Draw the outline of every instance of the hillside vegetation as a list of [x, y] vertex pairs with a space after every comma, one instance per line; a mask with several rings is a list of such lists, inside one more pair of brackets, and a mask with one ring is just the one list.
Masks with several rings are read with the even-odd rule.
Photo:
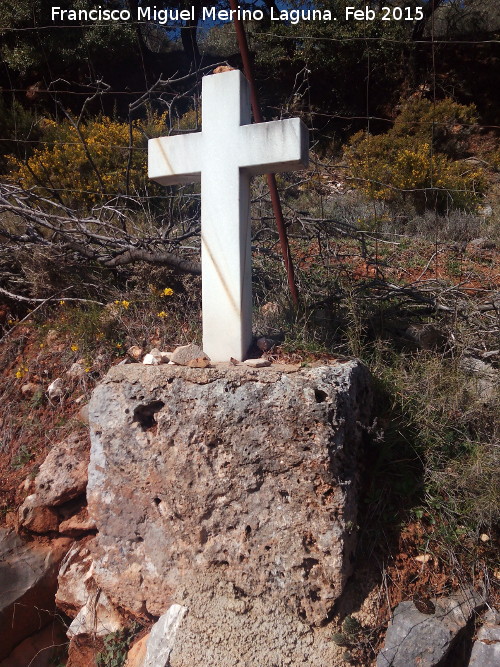
[[[500, 174], [499, 119], [494, 78], [499, 69], [497, 3], [471, 0], [467, 2], [391, 3], [425, 7], [425, 20], [416, 24], [386, 23], [250, 23], [247, 27], [265, 118], [301, 116], [311, 130], [311, 165], [309, 171], [277, 176], [300, 293], [298, 308], [289, 295], [265, 178], [254, 178], [252, 193], [254, 334], [274, 337], [279, 344], [267, 354], [270, 360], [309, 364], [345, 356], [358, 356], [370, 367], [376, 390], [376, 410], [367, 448], [356, 587], [369, 569], [388, 589], [371, 629], [350, 650], [353, 664], [367, 665], [375, 653], [379, 626], [387, 619], [388, 607], [415, 594], [438, 595], [469, 583], [486, 590], [490, 600], [499, 603], [500, 487], [498, 483], [500, 388]], [[199, 274], [199, 187], [194, 185], [166, 189], [146, 180], [147, 138], [200, 128], [201, 78], [222, 63], [241, 66], [231, 25], [201, 26], [194, 46], [184, 32], [134, 25], [72, 27], [76, 49], [68, 49], [66, 30], [47, 29], [39, 49], [47, 2], [26, 0], [0, 8], [3, 67], [0, 74], [0, 392], [3, 408], [0, 424], [0, 517], [4, 522], [23, 500], [23, 480], [34, 476], [52, 444], [71, 431], [85, 428], [78, 411], [109, 367], [123, 359], [131, 345], [169, 350], [191, 341], [201, 342], [201, 280]], [[65, 378], [62, 401], [51, 401], [45, 389], [57, 377]], [[67, 375], [76, 362], [82, 371]]]

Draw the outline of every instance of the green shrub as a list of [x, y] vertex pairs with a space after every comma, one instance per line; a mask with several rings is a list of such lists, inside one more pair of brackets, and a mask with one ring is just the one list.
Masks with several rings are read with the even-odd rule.
[[78, 128], [68, 120], [59, 123], [45, 118], [42, 124], [44, 145], [36, 149], [25, 161], [13, 156], [10, 161], [13, 172], [10, 178], [24, 187], [41, 186], [50, 191], [57, 190], [59, 199], [68, 205], [76, 208], [90, 206], [119, 194], [126, 195], [127, 191], [134, 195], [144, 190], [147, 180], [147, 136], [157, 136], [164, 131], [166, 116], [151, 114], [146, 121], [137, 122], [132, 125], [103, 116], [80, 124]]
[[452, 159], [456, 155], [462, 153], [472, 124], [475, 120], [475, 109], [446, 100], [433, 105], [428, 100], [417, 100], [409, 103], [403, 108], [392, 129], [385, 134], [375, 136], [362, 132], [355, 134], [346, 149], [345, 154], [353, 184], [367, 195], [376, 199], [392, 202], [410, 198], [420, 213], [427, 208], [434, 208], [441, 212], [451, 209], [473, 210], [479, 203], [486, 186], [484, 172], [462, 160]]

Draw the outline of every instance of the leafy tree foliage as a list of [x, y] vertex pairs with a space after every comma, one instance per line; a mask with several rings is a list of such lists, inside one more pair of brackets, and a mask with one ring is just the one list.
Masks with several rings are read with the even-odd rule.
[[[50, 0], [4, 0], [0, 5], [0, 36], [2, 40], [1, 57], [13, 72], [23, 76], [31, 74], [50, 82], [60, 76], [66, 78], [75, 72], [92, 79], [96, 73], [93, 68], [106, 63], [108, 67], [123, 61], [123, 56], [128, 51], [136, 49], [136, 41], [132, 25], [120, 22], [97, 22], [86, 26], [80, 21], [70, 22], [66, 20], [52, 22], [51, 13], [54, 3]], [[60, 0], [58, 4], [62, 9], [89, 10], [95, 7], [93, 0]], [[104, 8], [119, 8], [121, 4], [118, 0], [102, 0], [99, 4]]]

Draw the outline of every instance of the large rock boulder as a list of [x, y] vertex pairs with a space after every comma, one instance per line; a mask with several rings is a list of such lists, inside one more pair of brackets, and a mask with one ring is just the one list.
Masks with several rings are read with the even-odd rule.
[[50, 547], [22, 542], [16, 533], [0, 529], [0, 661], [11, 653], [12, 649], [30, 635], [40, 630], [53, 620], [55, 609], [55, 595], [57, 583], [57, 573], [59, 564], [70, 544], [70, 540], [63, 538], [53, 541]]
[[[163, 615], [174, 602], [191, 608], [190, 600], [201, 606], [199, 581], [204, 581], [203, 599], [208, 606], [220, 584], [231, 591], [230, 609], [250, 628], [239, 607], [250, 607], [259, 599], [259, 611], [282, 609], [284, 600], [294, 628], [301, 618], [310, 626], [325, 621], [351, 572], [351, 559], [355, 541], [360, 445], [364, 426], [369, 422], [371, 399], [368, 370], [357, 361], [305, 369], [275, 366], [262, 369], [225, 365], [202, 369], [173, 366], [115, 366], [95, 390], [89, 408], [92, 444], [87, 493], [90, 514], [99, 529], [92, 547], [95, 580], [115, 604], [137, 615]], [[211, 624], [209, 608], [204, 623]]]

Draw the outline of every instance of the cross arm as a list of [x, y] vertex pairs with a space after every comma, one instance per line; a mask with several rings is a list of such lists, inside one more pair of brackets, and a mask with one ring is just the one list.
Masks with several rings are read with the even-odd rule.
[[190, 183], [201, 180], [201, 154], [202, 134], [198, 132], [158, 138], [148, 140], [148, 177], [163, 185]]
[[241, 159], [240, 168], [253, 175], [277, 172], [289, 171], [306, 168], [308, 164], [309, 137], [306, 125], [298, 118], [297, 118], [240, 126], [241, 148], [240, 153]]

